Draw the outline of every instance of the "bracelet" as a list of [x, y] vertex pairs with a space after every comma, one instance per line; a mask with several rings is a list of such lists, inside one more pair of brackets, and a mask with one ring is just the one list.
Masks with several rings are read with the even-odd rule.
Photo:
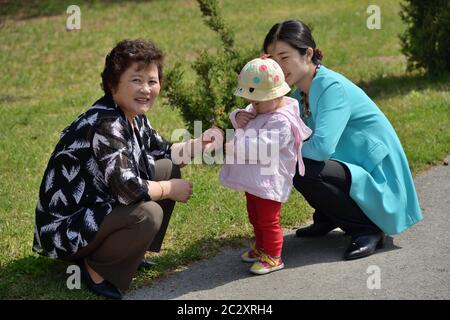
[[164, 190], [160, 182], [159, 181], [157, 182], [159, 186], [161, 189], [161, 193], [160, 200], [162, 200], [164, 196]]

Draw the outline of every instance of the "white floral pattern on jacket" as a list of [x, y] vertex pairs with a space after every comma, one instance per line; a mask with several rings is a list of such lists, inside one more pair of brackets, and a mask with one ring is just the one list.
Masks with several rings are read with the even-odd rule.
[[103, 97], [77, 119], [61, 133], [61, 138], [51, 156], [41, 183], [36, 211], [33, 251], [52, 258], [63, 258], [73, 254], [93, 240], [104, 218], [119, 204], [127, 205], [141, 201], [150, 201], [146, 180], [152, 180], [154, 173], [154, 161], [163, 158], [170, 158], [171, 143], [162, 138], [150, 125], [144, 114], [134, 118], [138, 129], [133, 129], [123, 113], [111, 98]]

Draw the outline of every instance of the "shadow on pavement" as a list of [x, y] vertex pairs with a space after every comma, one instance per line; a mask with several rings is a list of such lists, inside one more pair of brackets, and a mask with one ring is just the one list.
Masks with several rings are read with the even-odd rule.
[[[339, 230], [335, 230], [323, 237], [315, 238], [299, 238], [292, 234], [285, 235], [284, 240], [283, 255], [286, 267], [287, 268], [292, 268], [315, 264], [334, 262], [343, 260], [343, 256], [346, 249], [350, 244], [351, 239], [350, 236], [346, 236], [345, 233]], [[374, 254], [378, 254], [392, 250], [399, 249], [401, 248], [393, 244], [393, 237], [387, 236], [383, 248], [377, 250]]]
[[[238, 281], [243, 281], [242, 290], [247, 290], [254, 281], [262, 281], [264, 277], [252, 275], [248, 270], [251, 264], [240, 262], [240, 255], [246, 248], [235, 249], [227, 248], [211, 259], [192, 264], [184, 270], [160, 279], [149, 287], [130, 292], [126, 299], [175, 299], [180, 298], [189, 293], [191, 297], [197, 291], [206, 291]], [[324, 237], [305, 239], [296, 237], [294, 233], [289, 233], [284, 236], [283, 258], [286, 266], [285, 272], [292, 268], [296, 268], [309, 265], [329, 263], [341, 261], [344, 251], [350, 243], [350, 238], [341, 231], [333, 231]], [[394, 245], [392, 237], [387, 237], [384, 248], [376, 251], [376, 254], [401, 248]], [[267, 276], [278, 274], [275, 279], [280, 275], [278, 272]]]

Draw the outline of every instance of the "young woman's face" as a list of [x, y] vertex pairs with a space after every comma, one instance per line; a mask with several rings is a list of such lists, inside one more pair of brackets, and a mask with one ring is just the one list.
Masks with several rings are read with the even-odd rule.
[[129, 120], [131, 120], [137, 115], [141, 115], [148, 111], [155, 101], [160, 91], [160, 85], [157, 65], [153, 63], [139, 70], [139, 66], [137, 63], [133, 63], [121, 76], [117, 87], [113, 94], [113, 99], [121, 108]]
[[312, 53], [312, 49], [308, 49], [307, 53], [304, 55], [300, 55], [299, 51], [294, 48], [287, 43], [283, 41], [277, 41], [268, 46], [268, 52], [273, 58], [281, 67], [285, 76], [285, 79], [289, 86], [298, 85], [308, 73], [311, 61]]

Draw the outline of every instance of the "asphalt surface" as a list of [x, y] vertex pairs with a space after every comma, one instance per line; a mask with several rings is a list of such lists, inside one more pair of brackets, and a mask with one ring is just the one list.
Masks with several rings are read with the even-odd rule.
[[283, 254], [285, 269], [262, 276], [253, 276], [247, 269], [251, 266], [240, 261], [239, 256], [244, 249], [225, 249], [218, 255], [208, 260], [195, 263], [186, 267], [183, 271], [174, 273], [150, 286], [129, 292], [124, 299], [214, 299], [222, 300], [281, 299], [285, 300], [298, 299], [450, 299], [450, 170], [450, 166], [440, 165], [414, 178], [424, 216], [424, 220], [400, 235], [388, 238], [384, 247], [371, 256], [362, 259], [350, 261], [343, 261], [342, 256], [350, 240], [339, 228], [324, 237], [312, 239], [296, 239], [294, 230], [285, 231]]

